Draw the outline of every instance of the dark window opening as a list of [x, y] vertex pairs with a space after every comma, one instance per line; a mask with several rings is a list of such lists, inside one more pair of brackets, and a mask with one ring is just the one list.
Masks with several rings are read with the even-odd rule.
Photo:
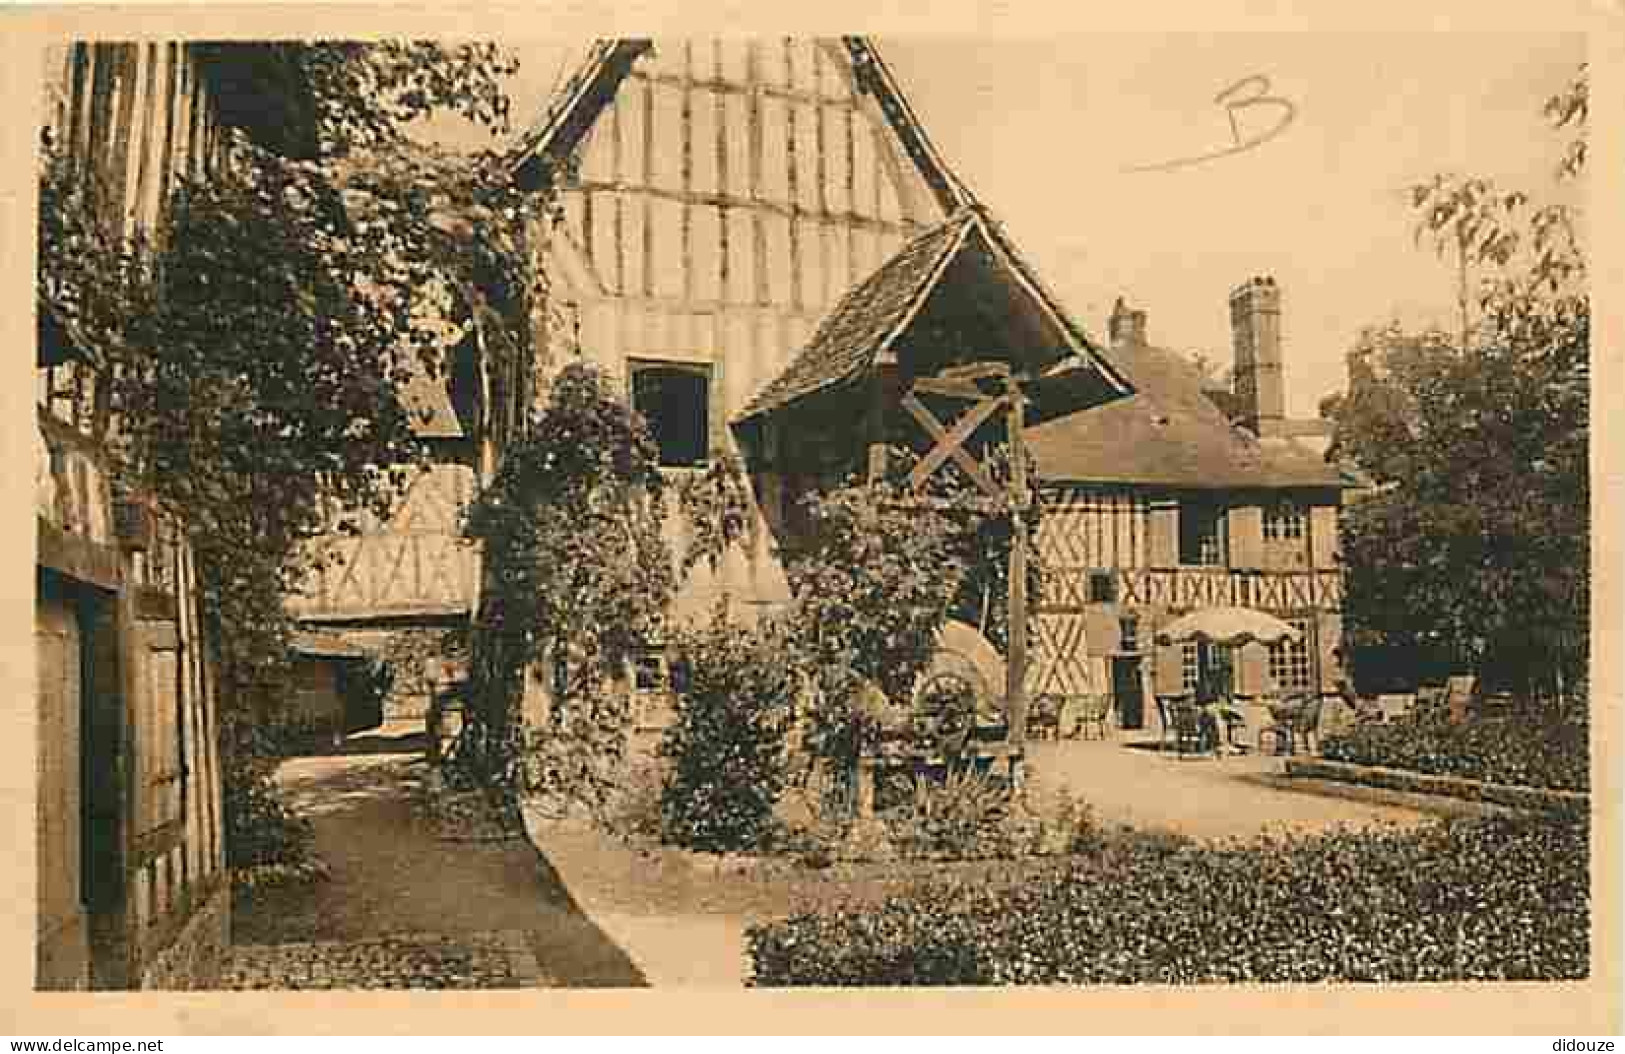
[[1116, 599], [1116, 580], [1114, 574], [1109, 571], [1091, 571], [1089, 577], [1089, 603], [1114, 603]]
[[632, 661], [634, 690], [640, 693], [656, 693], [665, 691], [670, 687], [670, 682], [665, 655], [661, 652], [650, 651], [634, 656]]
[[633, 364], [631, 380], [633, 407], [643, 417], [658, 448], [660, 464], [667, 467], [697, 466], [708, 462], [710, 371], [706, 366], [667, 364]]
[[1139, 651], [1138, 636], [1138, 616], [1126, 616], [1120, 619], [1120, 651], [1127, 653], [1134, 653]]
[[1225, 509], [1220, 505], [1203, 502], [1182, 502], [1179, 515], [1180, 525], [1180, 564], [1195, 566], [1224, 566], [1227, 562], [1225, 522]]

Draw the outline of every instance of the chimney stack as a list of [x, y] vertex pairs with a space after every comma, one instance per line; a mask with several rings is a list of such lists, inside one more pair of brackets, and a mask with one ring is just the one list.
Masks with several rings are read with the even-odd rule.
[[1273, 277], [1255, 277], [1231, 292], [1229, 301], [1234, 345], [1235, 393], [1241, 412], [1240, 423], [1258, 435], [1278, 434], [1285, 418], [1283, 363], [1280, 326], [1280, 294]]
[[1113, 348], [1128, 347], [1143, 347], [1146, 343], [1146, 312], [1129, 309], [1123, 298], [1118, 297], [1109, 321], [1109, 335], [1110, 343]]

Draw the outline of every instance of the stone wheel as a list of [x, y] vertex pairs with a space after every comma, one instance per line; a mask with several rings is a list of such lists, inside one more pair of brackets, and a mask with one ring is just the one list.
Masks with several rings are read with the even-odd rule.
[[939, 632], [936, 651], [919, 679], [914, 695], [915, 710], [922, 709], [924, 690], [939, 678], [951, 676], [969, 687], [975, 701], [974, 724], [983, 728], [1003, 725], [1006, 717], [1002, 700], [1005, 688], [1005, 663], [998, 651], [977, 629], [964, 622], [948, 621]]

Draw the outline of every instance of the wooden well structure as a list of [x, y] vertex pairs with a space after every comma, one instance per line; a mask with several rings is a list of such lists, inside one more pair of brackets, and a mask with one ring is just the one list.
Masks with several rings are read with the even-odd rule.
[[[1101, 404], [1131, 393], [1126, 380], [1062, 311], [984, 209], [972, 203], [910, 241], [880, 269], [849, 291], [786, 370], [760, 393], [734, 423], [767, 506], [791, 510], [803, 493], [832, 486], [860, 469], [873, 481], [886, 474], [889, 449], [902, 446], [920, 454], [907, 483], [923, 503], [929, 481], [951, 463], [964, 473], [986, 499], [1009, 512], [1019, 541], [1035, 498], [1022, 439], [1026, 425]], [[1027, 708], [1027, 546], [1017, 543], [1010, 554], [1010, 642], [1004, 690], [1010, 738], [996, 753], [1010, 758], [1015, 772], [1025, 745]], [[1012, 470], [1002, 482], [991, 468], [991, 454], [1007, 446]], [[794, 522], [773, 526], [794, 532]]]

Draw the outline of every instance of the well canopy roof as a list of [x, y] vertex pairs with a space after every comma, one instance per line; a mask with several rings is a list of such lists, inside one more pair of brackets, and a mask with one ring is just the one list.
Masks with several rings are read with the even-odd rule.
[[896, 363], [906, 372], [935, 372], [921, 357], [932, 350], [929, 336], [919, 348], [910, 349], [909, 331], [918, 321], [931, 320], [934, 333], [944, 326], [963, 332], [966, 326], [1001, 326], [1010, 330], [1003, 347], [976, 348], [981, 354], [1005, 355], [1032, 378], [1067, 367], [1071, 375], [1086, 372], [1113, 398], [1129, 393], [1130, 384], [1057, 304], [985, 209], [973, 203], [957, 210], [948, 220], [917, 235], [865, 280], [847, 292], [784, 371], [757, 393], [736, 420], [742, 422], [762, 416], [820, 391], [850, 382], [880, 363]]

